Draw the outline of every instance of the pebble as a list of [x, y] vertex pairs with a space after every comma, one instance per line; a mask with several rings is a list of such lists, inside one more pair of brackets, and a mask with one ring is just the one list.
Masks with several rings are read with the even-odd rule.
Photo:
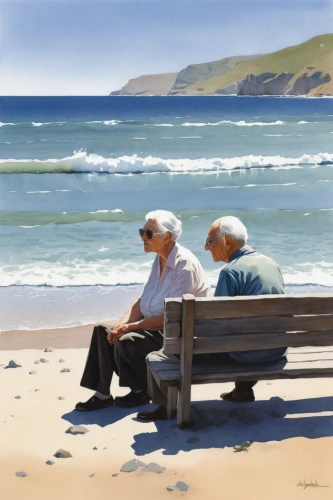
[[144, 471], [145, 470], [152, 472], [158, 473], [162, 473], [165, 471], [165, 467], [161, 467], [159, 464], [155, 463], [150, 463], [144, 467]]
[[53, 455], [57, 458], [68, 458], [72, 457], [71, 453], [68, 451], [61, 449], [60, 449]]
[[98, 450], [98, 448], [96, 447], [94, 447], [93, 450]]
[[49, 460], [45, 463], [48, 465], [53, 465], [54, 463], [54, 461], [50, 460]]
[[21, 396], [19, 395], [14, 397], [16, 398], [14, 399], [21, 399]]
[[113, 474], [112, 477], [117, 477], [119, 475], [117, 474]]
[[63, 359], [59, 359], [59, 363], [62, 363], [66, 361]]
[[96, 474], [92, 474], [88, 477], [92, 477], [91, 478], [96, 476], [94, 475]]
[[22, 367], [22, 365], [18, 362], [15, 360], [10, 360], [7, 366], [7, 368], [15, 368]]
[[73, 435], [77, 435], [81, 434], [81, 435], [86, 433], [90, 431], [89, 430], [83, 426], [79, 425], [75, 425], [70, 427], [65, 432]]
[[166, 489], [169, 491], [173, 491], [176, 489], [180, 490], [178, 491], [186, 492], [189, 488], [189, 486], [185, 483], [181, 481], [179, 481], [173, 486], [174, 485], [169, 485]]
[[186, 492], [189, 488], [189, 486], [185, 483], [181, 481], [178, 481], [175, 486], [177, 488], [181, 491]]
[[121, 472], [132, 472], [136, 471], [139, 467], [145, 467], [146, 465], [146, 464], [136, 459], [134, 459], [124, 464], [121, 469]]
[[45, 349], [44, 352], [54, 352], [54, 349], [51, 347], [49, 347]]
[[40, 391], [40, 389], [35, 389], [35, 393], [36, 392]]
[[59, 395], [58, 400], [64, 400], [65, 398], [60, 396]]
[[39, 360], [35, 360], [34, 364], [39, 364]]
[[69, 368], [65, 368], [61, 370], [60, 373], [67, 373], [71, 371]]
[[40, 358], [39, 362], [40, 361], [42, 363], [49, 363], [49, 360], [48, 360], [44, 358]]
[[34, 375], [38, 373], [35, 371], [30, 371], [29, 373], [30, 375]]
[[187, 442], [188, 443], [194, 443], [199, 441], [199, 438], [197, 437], [192, 437], [188, 439]]
[[27, 475], [27, 473], [23, 471], [19, 471], [21, 472], [16, 472], [16, 476], [19, 477], [26, 477]]

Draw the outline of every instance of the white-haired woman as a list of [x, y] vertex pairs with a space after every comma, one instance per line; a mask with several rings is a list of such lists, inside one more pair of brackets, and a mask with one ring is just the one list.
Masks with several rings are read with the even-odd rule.
[[[85, 369], [81, 382], [81, 386], [94, 390], [95, 394], [86, 402], [76, 404], [76, 410], [88, 411], [111, 406], [115, 403], [120, 406], [129, 408], [145, 404], [150, 401], [147, 390], [147, 371], [145, 358], [151, 352], [161, 350], [163, 343], [164, 299], [172, 297], [180, 297], [187, 292], [197, 296], [208, 296], [209, 288], [200, 262], [190, 251], [179, 245], [178, 240], [182, 232], [182, 223], [173, 213], [163, 210], [157, 210], [146, 214], [144, 227], [139, 231], [146, 253], [154, 252], [157, 254], [152, 267], [150, 275], [141, 296], [116, 325], [105, 324], [98, 325], [94, 329]], [[119, 386], [128, 387], [132, 390], [126, 396], [113, 399], [109, 389], [114, 371], [119, 377]]]

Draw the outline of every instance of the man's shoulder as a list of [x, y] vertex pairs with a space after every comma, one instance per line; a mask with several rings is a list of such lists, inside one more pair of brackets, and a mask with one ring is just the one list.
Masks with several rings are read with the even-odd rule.
[[245, 267], [256, 265], [257, 266], [271, 266], [269, 267], [279, 268], [278, 263], [272, 258], [266, 255], [256, 251], [252, 253], [239, 256], [237, 259], [231, 261], [225, 266], [224, 270], [231, 273], [236, 271], [241, 270]]

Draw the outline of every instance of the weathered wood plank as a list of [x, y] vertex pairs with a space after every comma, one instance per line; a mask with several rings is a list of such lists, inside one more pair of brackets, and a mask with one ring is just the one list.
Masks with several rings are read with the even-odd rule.
[[195, 296], [188, 294], [183, 295], [182, 308], [182, 329], [181, 346], [180, 372], [179, 397], [177, 417], [177, 424], [182, 427], [190, 425], [191, 419], [190, 402], [191, 404], [191, 381], [192, 369], [193, 349], [194, 327], [195, 305]]
[[[321, 331], [333, 329], [333, 315], [305, 315], [301, 316], [272, 316], [264, 317], [242, 318], [215, 319], [205, 320], [195, 320], [195, 337], [226, 335], [224, 334], [257, 333], [268, 333], [294, 331]], [[171, 335], [164, 335], [167, 337], [171, 337]]]
[[173, 386], [169, 386], [167, 390], [167, 418], [168, 420], [172, 419], [174, 411], [176, 411], [177, 407], [178, 395], [178, 387]]
[[[192, 384], [227, 382], [247, 380], [270, 380], [290, 378], [308, 378], [333, 377], [333, 360], [325, 360], [323, 361], [318, 361], [298, 363], [278, 363], [276, 367], [274, 364], [266, 365], [257, 365], [254, 367], [245, 369], [245, 365], [238, 364], [221, 366], [211, 365], [197, 365], [193, 367], [192, 380]], [[179, 382], [179, 370], [162, 371], [158, 373], [159, 381], [159, 385], [162, 387], [176, 386]]]
[[181, 336], [181, 322], [177, 322], [165, 321], [164, 324], [164, 337], [167, 338], [177, 338]]
[[240, 318], [260, 316], [281, 316], [321, 314], [333, 314], [333, 294], [313, 294], [303, 295], [299, 294], [297, 295], [276, 295], [254, 296], [222, 297], [214, 297], [196, 298], [196, 308], [195, 319], [230, 318]]
[[164, 304], [165, 304], [165, 308], [164, 313], [166, 322], [167, 321], [176, 322], [181, 321], [182, 317], [182, 299], [180, 298], [176, 298], [174, 299], [165, 299]]
[[[265, 335], [261, 334], [243, 334], [227, 335], [219, 337], [200, 337], [194, 339], [194, 354], [255, 350], [268, 349], [283, 347], [322, 346], [333, 346], [333, 330], [322, 332], [299, 332], [277, 333], [269, 334]], [[180, 339], [175, 338], [173, 339], [164, 339], [164, 349], [167, 354], [180, 354]]]

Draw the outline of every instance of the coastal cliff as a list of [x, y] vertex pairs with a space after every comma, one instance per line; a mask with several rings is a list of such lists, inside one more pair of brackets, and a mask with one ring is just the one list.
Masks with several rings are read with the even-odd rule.
[[144, 76], [131, 80], [120, 91], [112, 92], [111, 95], [224, 95], [257, 96], [261, 95], [278, 96], [318, 96], [333, 95], [333, 34], [325, 34], [313, 38], [301, 44], [263, 55], [238, 56], [226, 58], [216, 62], [190, 65], [178, 73]]
[[130, 95], [166, 95], [170, 92], [176, 80], [178, 73], [167, 73], [163, 74], [144, 75], [137, 78], [131, 79], [129, 81], [126, 85], [119, 90], [111, 92], [110, 95], [123, 95], [121, 96]]

